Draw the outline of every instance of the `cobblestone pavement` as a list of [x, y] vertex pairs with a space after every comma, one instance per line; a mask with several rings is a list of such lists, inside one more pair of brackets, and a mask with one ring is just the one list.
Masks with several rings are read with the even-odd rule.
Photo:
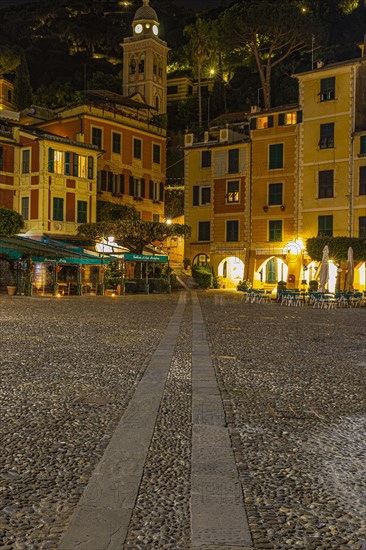
[[207, 325], [224, 404], [243, 488], [252, 534], [256, 548], [291, 549], [365, 549], [366, 493], [366, 396], [365, 309], [314, 310], [310, 307], [300, 308], [281, 307], [277, 304], [246, 304], [236, 294], [207, 292], [199, 295]]
[[[310, 308], [288, 308], [273, 304], [245, 304], [236, 293], [209, 291], [199, 295], [244, 496], [254, 547], [259, 550], [267, 548], [277, 550], [365, 549], [365, 467], [366, 458], [365, 325], [366, 309], [314, 310]], [[0, 298], [1, 358], [0, 398], [1, 402], [0, 549], [56, 549], [75, 507], [96, 465], [100, 460], [176, 308], [177, 295], [110, 298]], [[190, 492], [191, 384], [190, 361], [191, 337], [191, 305], [187, 306], [161, 403], [124, 549], [129, 550], [190, 550]]]
[[154, 296], [124, 297], [120, 299], [94, 297], [57, 299], [47, 298], [16, 298], [0, 297], [1, 357], [0, 397], [1, 401], [0, 549], [55, 548], [94, 468], [99, 461], [125, 408], [153, 353], [176, 306], [177, 296], [160, 295], [157, 300]]

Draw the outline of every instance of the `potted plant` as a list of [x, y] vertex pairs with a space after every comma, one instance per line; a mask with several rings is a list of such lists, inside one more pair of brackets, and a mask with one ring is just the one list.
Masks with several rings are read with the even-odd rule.
[[9, 269], [9, 276], [7, 288], [7, 293], [9, 296], [13, 296], [16, 294], [17, 290], [16, 280], [15, 269], [15, 260], [10, 260], [8, 261]]
[[309, 283], [309, 292], [315, 292], [317, 291], [319, 286], [319, 282], [316, 280], [311, 280]]
[[237, 285], [237, 289], [238, 291], [247, 292], [251, 290], [252, 286], [252, 282], [249, 280], [243, 280]]

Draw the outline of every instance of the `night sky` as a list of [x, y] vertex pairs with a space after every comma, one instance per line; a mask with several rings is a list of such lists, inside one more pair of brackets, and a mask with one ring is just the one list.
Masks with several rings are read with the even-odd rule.
[[[202, 10], [210, 10], [218, 7], [223, 4], [222, 0], [173, 0], [174, 3], [180, 6], [189, 8], [197, 11]], [[38, 0], [0, 0], [0, 8], [9, 6], [14, 5], [18, 5]], [[151, 1], [152, 7], [154, 4], [153, 0]]]

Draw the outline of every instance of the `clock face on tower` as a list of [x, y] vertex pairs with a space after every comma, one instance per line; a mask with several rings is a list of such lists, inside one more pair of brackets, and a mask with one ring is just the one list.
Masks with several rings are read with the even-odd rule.
[[141, 24], [137, 24], [135, 27], [135, 31], [138, 35], [139, 34], [142, 32], [143, 28]]
[[157, 25], [153, 25], [152, 29], [155, 36], [156, 35], [157, 37], [158, 33], [158, 27]]

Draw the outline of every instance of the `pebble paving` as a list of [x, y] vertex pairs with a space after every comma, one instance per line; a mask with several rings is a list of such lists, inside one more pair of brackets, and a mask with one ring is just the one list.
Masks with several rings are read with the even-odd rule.
[[[366, 308], [327, 310], [282, 307], [277, 304], [248, 304], [240, 301], [240, 294], [216, 291], [198, 292], [211, 350], [212, 358], [245, 503], [254, 549], [293, 550], [351, 549], [365, 550], [366, 492], [366, 387], [365, 335]], [[136, 391], [176, 308], [179, 296], [169, 295], [112, 298], [92, 297], [54, 299], [0, 297], [1, 359], [0, 397], [1, 401], [0, 549], [56, 550], [69, 525], [76, 506]], [[190, 500], [192, 419], [191, 368], [191, 310], [186, 308], [160, 405], [125, 543], [120, 550], [191, 550]], [[236, 545], [206, 544], [201, 549], [230, 550]]]
[[282, 307], [277, 304], [246, 304], [235, 294], [206, 292], [199, 295], [209, 333], [215, 365], [244, 493], [250, 527], [256, 548], [321, 550], [326, 549], [365, 549], [366, 505], [366, 363], [365, 358], [366, 308], [327, 310]]

